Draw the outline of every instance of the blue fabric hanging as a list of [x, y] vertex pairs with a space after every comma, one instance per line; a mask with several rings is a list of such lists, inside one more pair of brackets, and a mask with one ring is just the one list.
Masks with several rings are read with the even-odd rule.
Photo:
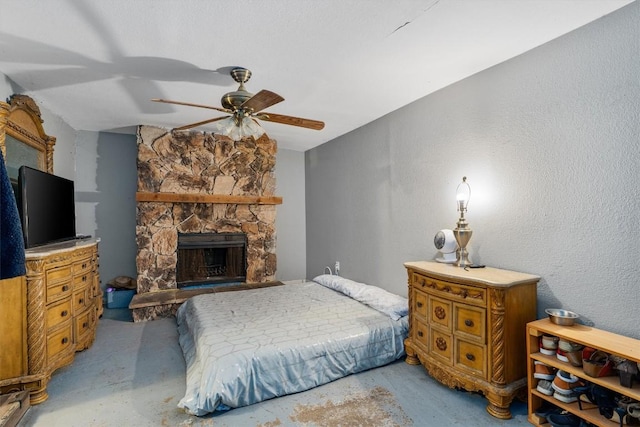
[[19, 215], [15, 198], [7, 172], [3, 156], [0, 151], [0, 279], [6, 279], [14, 277], [21, 276], [26, 274], [24, 240]]

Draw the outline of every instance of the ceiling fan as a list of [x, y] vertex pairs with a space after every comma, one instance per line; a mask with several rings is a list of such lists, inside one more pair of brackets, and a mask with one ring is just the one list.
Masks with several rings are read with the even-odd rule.
[[221, 99], [222, 108], [212, 106], [155, 98], [151, 101], [210, 109], [229, 114], [178, 127], [173, 130], [184, 130], [214, 122], [217, 129], [234, 140], [238, 140], [248, 136], [259, 138], [265, 132], [256, 120], [261, 120], [318, 130], [324, 129], [324, 122], [308, 119], [289, 116], [265, 112], [263, 110], [285, 100], [279, 94], [266, 90], [262, 90], [255, 95], [247, 91], [244, 85], [251, 76], [251, 71], [237, 66], [230, 71], [230, 75], [239, 85], [238, 90], [224, 94]]

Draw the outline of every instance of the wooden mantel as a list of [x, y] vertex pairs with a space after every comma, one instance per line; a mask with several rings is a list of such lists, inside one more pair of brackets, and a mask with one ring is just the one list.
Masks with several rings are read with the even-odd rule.
[[278, 196], [254, 196], [220, 195], [201, 194], [179, 193], [168, 193], [136, 192], [136, 202], [150, 202], [173, 203], [201, 203], [224, 204], [246, 204], [275, 205], [282, 204], [282, 197]]

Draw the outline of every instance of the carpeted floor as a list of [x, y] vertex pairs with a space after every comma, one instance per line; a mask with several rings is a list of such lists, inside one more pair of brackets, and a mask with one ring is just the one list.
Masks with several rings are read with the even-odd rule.
[[98, 326], [96, 342], [90, 349], [77, 354], [73, 364], [54, 373], [48, 387], [49, 400], [30, 408], [18, 426], [80, 426], [84, 427], [133, 426], [258, 426], [262, 427], [291, 426], [462, 426], [528, 425], [525, 403], [514, 402], [511, 408], [514, 418], [507, 421], [496, 420], [485, 411], [486, 400], [478, 394], [448, 389], [430, 378], [421, 366], [411, 366], [401, 361], [376, 369], [350, 376], [308, 391], [201, 418], [186, 414], [176, 406], [185, 392], [185, 364], [177, 338], [175, 319], [164, 319], [142, 323], [132, 323], [128, 309], [106, 310]]

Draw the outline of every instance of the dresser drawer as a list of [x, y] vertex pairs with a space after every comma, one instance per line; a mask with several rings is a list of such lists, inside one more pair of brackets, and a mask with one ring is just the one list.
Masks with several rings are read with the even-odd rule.
[[48, 269], [46, 272], [46, 280], [48, 286], [55, 284], [62, 281], [70, 281], [72, 274], [72, 269], [70, 265], [69, 265]]
[[432, 327], [429, 331], [430, 332], [429, 341], [429, 351], [431, 355], [450, 365], [453, 363], [453, 353], [452, 336]]
[[76, 341], [78, 341], [88, 332], [92, 330], [93, 322], [92, 316], [93, 314], [93, 310], [86, 310], [81, 314], [76, 316], [75, 321], [75, 333]]
[[430, 296], [429, 297], [429, 317], [428, 317], [430, 325], [436, 325], [448, 331], [451, 331], [452, 325], [452, 305], [450, 301]]
[[429, 292], [431, 294], [448, 299], [476, 305], [486, 307], [487, 303], [487, 290], [483, 288], [458, 284], [452, 283], [431, 278], [414, 272], [413, 277], [413, 286], [417, 289]]
[[72, 306], [71, 299], [66, 299], [58, 303], [53, 304], [47, 308], [46, 315], [47, 328], [49, 329], [54, 327], [58, 325], [71, 318], [72, 310]]
[[422, 346], [425, 350], [428, 349], [429, 343], [429, 338], [428, 330], [429, 330], [427, 325], [419, 320], [413, 318], [412, 327], [412, 336], [414, 340], [418, 345]]
[[486, 364], [486, 346], [468, 342], [456, 338], [456, 355], [455, 366], [470, 372], [471, 373], [484, 379], [486, 379], [486, 371], [487, 373]]
[[92, 272], [90, 271], [86, 271], [81, 274], [76, 276], [75, 274], [74, 277], [73, 282], [74, 284], [74, 288], [82, 287], [91, 285], [92, 279]]
[[47, 355], [49, 359], [56, 355], [68, 349], [72, 344], [72, 323], [70, 319], [64, 326], [57, 329], [53, 332], [49, 333], [47, 337]]
[[46, 291], [46, 303], [48, 304], [55, 301], [66, 297], [71, 294], [72, 287], [70, 277], [68, 280], [63, 282], [57, 282], [53, 284], [48, 284]]
[[73, 263], [73, 273], [76, 277], [86, 272], [90, 272], [92, 269], [92, 257], [88, 257], [83, 259], [77, 260]]
[[86, 286], [79, 289], [74, 289], [73, 297], [72, 302], [73, 300], [73, 305], [74, 313], [77, 313], [83, 310], [89, 306], [91, 302], [90, 293], [90, 287]]
[[479, 307], [454, 303], [454, 334], [461, 337], [471, 340], [475, 340], [481, 344], [485, 344], [486, 330], [486, 310]]
[[427, 317], [427, 301], [428, 299], [427, 294], [414, 289], [413, 292], [414, 297], [413, 300], [413, 311], [416, 315], [426, 319]]

